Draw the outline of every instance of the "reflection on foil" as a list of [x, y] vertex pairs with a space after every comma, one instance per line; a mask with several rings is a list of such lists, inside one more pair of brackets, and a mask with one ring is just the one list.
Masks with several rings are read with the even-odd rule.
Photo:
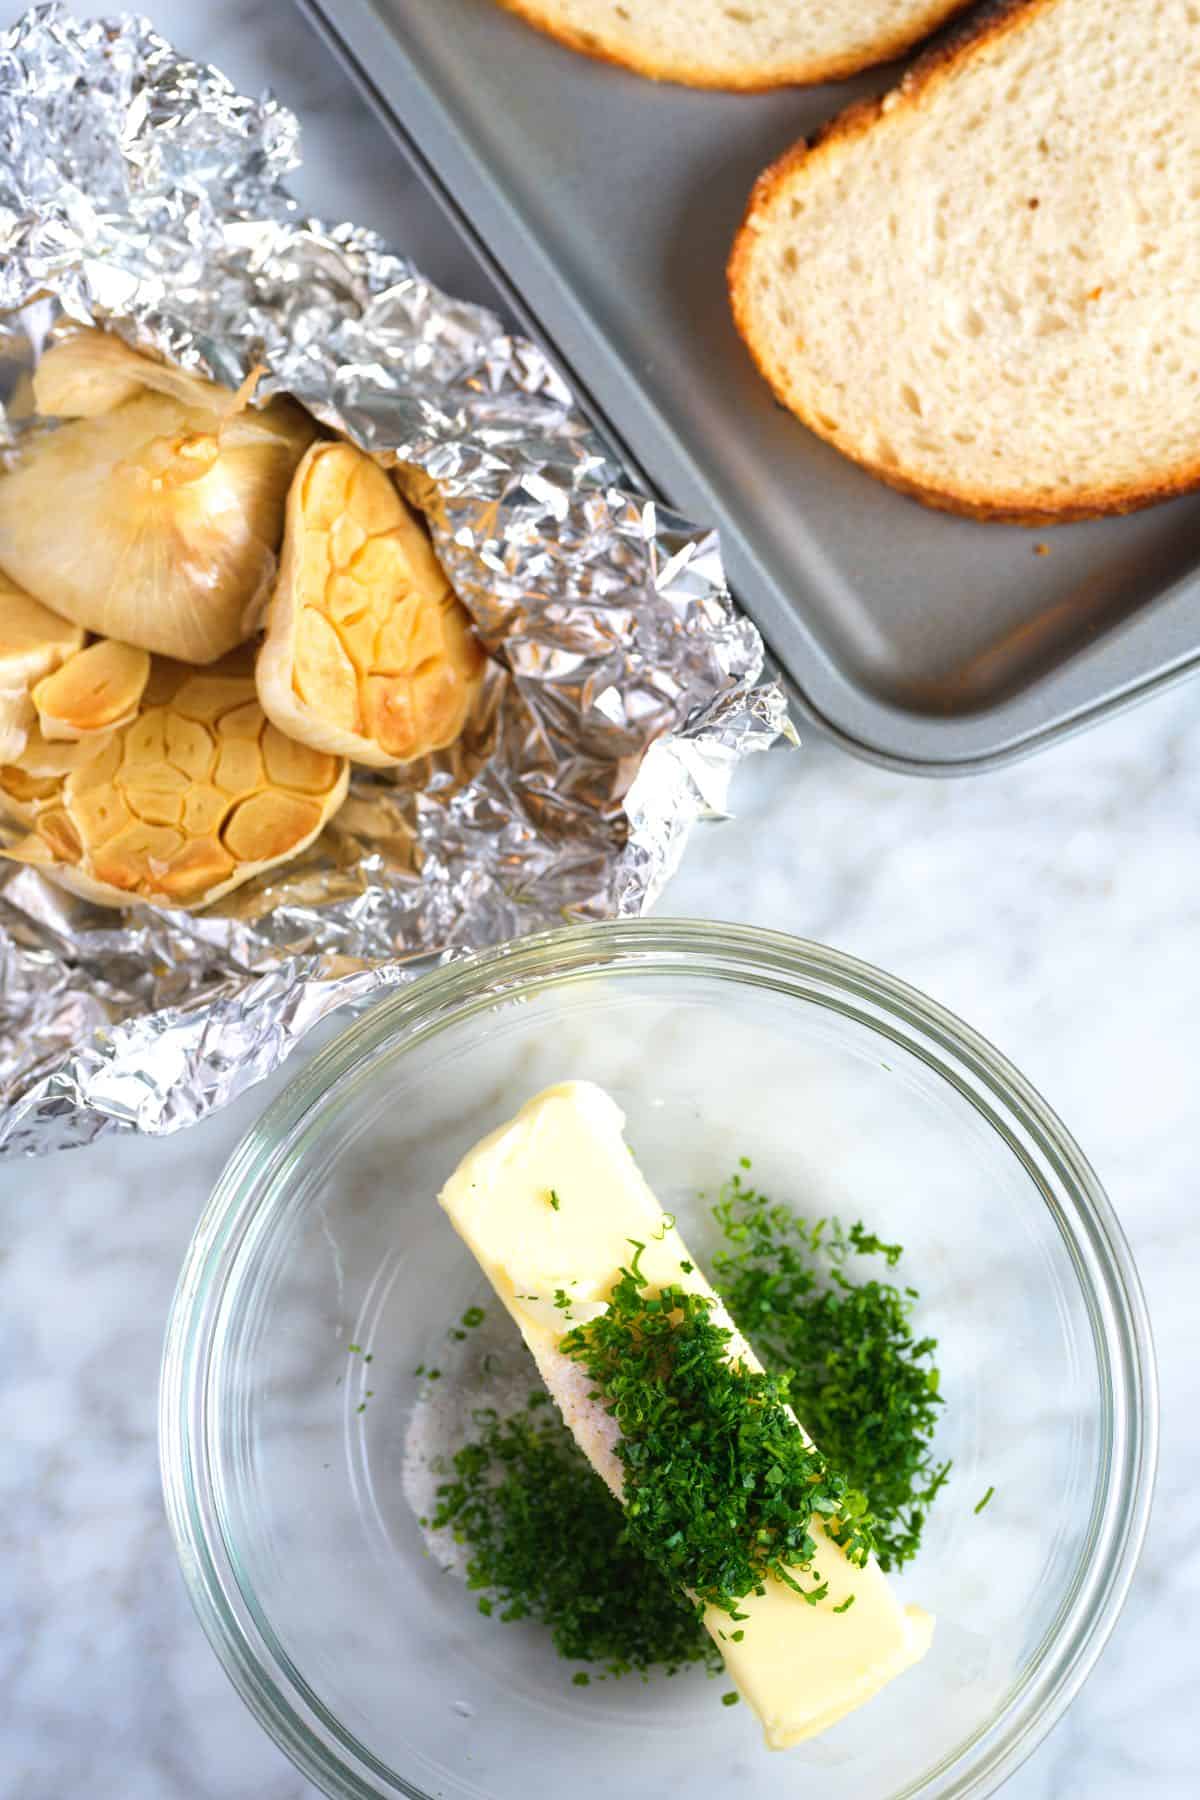
[[49, 1151], [121, 1126], [160, 1133], [191, 1123], [269, 1073], [318, 1019], [452, 956], [540, 928], [645, 911], [677, 863], [693, 820], [721, 812], [734, 765], [787, 728], [783, 696], [762, 674], [762, 641], [729, 602], [715, 536], [634, 493], [541, 350], [506, 333], [492, 313], [445, 296], [368, 231], [305, 217], [282, 183], [299, 158], [296, 120], [276, 102], [241, 97], [216, 70], [184, 60], [142, 20], [76, 21], [54, 4], [29, 13], [2, 39], [0, 66], [0, 430], [11, 443], [29, 413], [29, 370], [60, 319], [98, 322], [233, 386], [261, 359], [271, 371], [262, 391], [284, 390], [390, 466], [431, 517], [440, 555], [495, 660], [465, 737], [451, 750], [402, 771], [357, 771], [345, 807], [312, 851], [201, 915], [95, 909], [48, 885], [30, 869], [0, 864], [0, 1152]]

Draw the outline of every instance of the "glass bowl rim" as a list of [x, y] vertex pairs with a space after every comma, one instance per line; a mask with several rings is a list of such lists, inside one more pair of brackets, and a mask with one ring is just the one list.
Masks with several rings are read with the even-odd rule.
[[938, 1003], [860, 959], [785, 933], [720, 921], [655, 919], [576, 926], [539, 934], [457, 959], [412, 982], [397, 964], [398, 992], [366, 1009], [298, 1074], [243, 1136], [218, 1179], [185, 1255], [167, 1323], [159, 1398], [160, 1462], [167, 1515], [190, 1599], [227, 1675], [260, 1724], [309, 1780], [335, 1800], [430, 1799], [344, 1731], [306, 1687], [299, 1671], [272, 1654], [238, 1580], [236, 1556], [222, 1534], [208, 1454], [208, 1376], [228, 1282], [242, 1244], [299, 1129], [373, 1071], [380, 1050], [405, 1053], [447, 1026], [520, 991], [615, 969], [699, 974], [766, 985], [841, 1013], [904, 1045], [969, 1100], [1026, 1166], [1068, 1243], [1090, 1318], [1103, 1380], [1108, 1483], [1095, 1499], [1089, 1538], [1068, 1599], [1003, 1710], [894, 1800], [966, 1800], [995, 1792], [1046, 1736], [1082, 1687], [1116, 1624], [1133, 1578], [1149, 1521], [1157, 1457], [1157, 1375], [1149, 1317], [1132, 1254], [1111, 1203], [1082, 1151], [1041, 1095], [990, 1043]]

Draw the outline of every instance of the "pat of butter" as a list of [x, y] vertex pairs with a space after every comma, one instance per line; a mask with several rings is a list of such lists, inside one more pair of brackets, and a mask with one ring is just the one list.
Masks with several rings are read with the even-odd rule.
[[[558, 1346], [566, 1330], [601, 1311], [631, 1254], [630, 1238], [645, 1242], [639, 1268], [653, 1287], [673, 1283], [707, 1295], [712, 1292], [700, 1271], [680, 1269], [691, 1257], [640, 1173], [623, 1137], [624, 1117], [610, 1097], [590, 1082], [570, 1082], [545, 1090], [465, 1157], [440, 1195], [441, 1203], [521, 1330], [544, 1381], [584, 1453], [619, 1499], [623, 1468], [615, 1453], [619, 1430], [600, 1402], [589, 1400], [593, 1382]], [[814, 1522], [819, 1549], [815, 1567], [829, 1588], [827, 1599], [812, 1606], [783, 1583], [771, 1578], [763, 1594], [742, 1600], [744, 1641], [730, 1642], [728, 1614], [709, 1607], [705, 1620], [738, 1690], [760, 1718], [769, 1747], [783, 1749], [823, 1730], [863, 1703], [923, 1656], [931, 1641], [933, 1620], [919, 1608], [903, 1608], [877, 1565], [856, 1568]], [[729, 1349], [750, 1367], [760, 1366], [736, 1333]], [[571, 1297], [569, 1314], [553, 1303], [559, 1290]], [[855, 1600], [845, 1613], [834, 1612], [851, 1594]]]

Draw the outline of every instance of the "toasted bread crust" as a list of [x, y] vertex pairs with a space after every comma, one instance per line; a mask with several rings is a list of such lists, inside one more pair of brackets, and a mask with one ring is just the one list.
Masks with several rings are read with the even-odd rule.
[[735, 324], [757, 367], [783, 405], [809, 429], [886, 484], [933, 509], [965, 515], [980, 521], [1042, 527], [1131, 513], [1200, 488], [1200, 454], [1186, 466], [1146, 478], [1143, 484], [1063, 490], [1032, 507], [1027, 493], [928, 485], [879, 463], [863, 451], [837, 439], [775, 375], [755, 341], [747, 301], [749, 267], [758, 233], [775, 203], [802, 170], [807, 175], [821, 158], [836, 156], [847, 143], [899, 113], [920, 106], [943, 81], [1004, 36], [1027, 28], [1039, 13], [1058, 4], [1058, 0], [997, 0], [941, 44], [918, 59], [895, 87], [882, 96], [848, 106], [809, 140], [800, 140], [758, 176], [726, 265], [728, 288]]
[[695, 87], [742, 92], [760, 92], [787, 86], [803, 86], [843, 79], [874, 65], [901, 56], [955, 15], [969, 7], [974, 0], [927, 0], [923, 13], [909, 27], [877, 42], [869, 53], [859, 52], [813, 61], [799, 61], [770, 69], [752, 68], [734, 73], [705, 63], [701, 57], [691, 61], [653, 61], [629, 47], [604, 43], [593, 35], [575, 29], [555, 17], [553, 6], [545, 0], [497, 0], [498, 4], [568, 48], [602, 62], [621, 67], [649, 79]]

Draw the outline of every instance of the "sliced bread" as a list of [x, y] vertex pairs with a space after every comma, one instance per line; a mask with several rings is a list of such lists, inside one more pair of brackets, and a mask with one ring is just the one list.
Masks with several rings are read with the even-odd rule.
[[737, 325], [777, 396], [810, 428], [889, 483], [936, 507], [1033, 524], [1133, 510], [1200, 484], [1200, 3], [1185, 0], [1008, 0], [950, 48], [929, 56], [883, 100], [849, 109], [810, 147], [798, 145], [759, 179], [733, 251], [728, 277]]
[[500, 0], [501, 4], [571, 48], [616, 63], [652, 78], [703, 87], [757, 89], [835, 79], [902, 53], [968, 4], [971, 0]]

